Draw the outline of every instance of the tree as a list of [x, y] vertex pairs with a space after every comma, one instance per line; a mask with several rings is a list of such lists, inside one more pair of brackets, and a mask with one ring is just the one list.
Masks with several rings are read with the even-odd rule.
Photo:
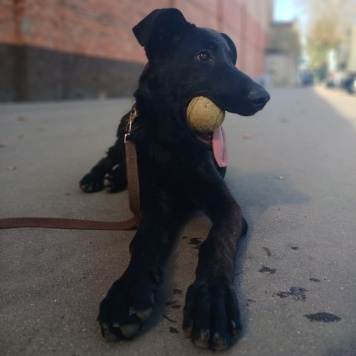
[[314, 69], [318, 68], [324, 65], [327, 61], [327, 57], [330, 50], [337, 50], [341, 43], [342, 37], [340, 32], [338, 23], [334, 17], [330, 16], [324, 17], [320, 17], [314, 20], [314, 21], [311, 25], [310, 31], [307, 37], [306, 50], [309, 56], [311, 65]]
[[338, 50], [344, 39], [345, 35], [356, 15], [356, 0], [295, 0], [295, 3], [304, 8], [308, 17], [308, 24], [305, 35], [306, 39], [306, 51], [309, 56], [312, 67], [316, 69], [324, 65], [327, 61], [327, 57], [330, 50]]

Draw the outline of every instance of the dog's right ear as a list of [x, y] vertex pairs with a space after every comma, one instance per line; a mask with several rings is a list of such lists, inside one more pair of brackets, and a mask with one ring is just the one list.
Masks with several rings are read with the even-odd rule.
[[227, 43], [230, 49], [230, 52], [231, 58], [234, 64], [236, 65], [237, 59], [237, 51], [236, 47], [234, 43], [229, 36], [223, 33], [221, 33], [221, 34]]
[[186, 30], [193, 26], [188, 22], [187, 22], [183, 15], [178, 9], [172, 8], [168, 8], [166, 9], [158, 9], [153, 11], [135, 26], [132, 29], [134, 34], [141, 46], [145, 47], [147, 58], [151, 59], [154, 57], [162, 56], [167, 53], [174, 43], [175, 43], [182, 37]]

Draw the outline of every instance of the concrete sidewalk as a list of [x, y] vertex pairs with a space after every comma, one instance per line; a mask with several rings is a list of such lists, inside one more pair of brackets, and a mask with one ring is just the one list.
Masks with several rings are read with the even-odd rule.
[[[271, 101], [263, 112], [248, 118], [228, 114], [224, 126], [228, 135], [230, 163], [226, 180], [250, 224], [250, 231], [241, 243], [236, 269], [236, 287], [241, 305], [244, 333], [239, 342], [224, 355], [332, 355], [355, 356], [356, 350], [356, 98], [343, 93], [318, 88], [271, 90]], [[0, 355], [208, 355], [212, 352], [196, 349], [181, 331], [182, 311], [186, 289], [193, 280], [197, 257], [197, 244], [205, 238], [210, 226], [208, 219], [197, 215], [187, 226], [169, 263], [153, 316], [139, 336], [133, 342], [107, 343], [101, 337], [96, 319], [99, 303], [113, 282], [124, 271], [129, 259], [128, 247], [134, 232], [111, 232], [22, 229], [0, 231]], [[129, 216], [126, 193], [111, 195], [105, 192], [87, 195], [79, 191], [78, 182], [114, 141], [118, 120], [130, 107], [131, 99], [40, 104], [0, 105], [0, 217], [37, 216], [72, 217], [105, 220], [119, 220]]]

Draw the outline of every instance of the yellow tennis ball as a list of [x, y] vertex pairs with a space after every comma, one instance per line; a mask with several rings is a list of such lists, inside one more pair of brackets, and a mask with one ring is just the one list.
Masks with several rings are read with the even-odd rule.
[[211, 100], [203, 96], [199, 96], [192, 99], [189, 104], [187, 108], [187, 119], [191, 127], [195, 130], [199, 132], [204, 133], [212, 132], [222, 125], [225, 116], [225, 112], [215, 105]]

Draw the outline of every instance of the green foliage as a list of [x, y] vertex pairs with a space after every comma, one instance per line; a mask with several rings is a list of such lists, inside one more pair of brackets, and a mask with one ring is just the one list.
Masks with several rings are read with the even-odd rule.
[[336, 50], [336, 54], [341, 46], [346, 44], [347, 37], [345, 35], [356, 18], [356, 0], [294, 0], [294, 5], [304, 9], [308, 19], [309, 25], [305, 32], [306, 42], [306, 50], [310, 59], [313, 68], [319, 68], [327, 62], [327, 57], [330, 50]]
[[337, 18], [330, 15], [330, 16], [317, 17], [312, 23], [310, 29], [307, 39], [306, 49], [310, 58], [311, 66], [314, 68], [318, 68], [324, 64], [327, 60], [327, 55], [330, 50], [336, 50], [341, 43], [342, 39], [340, 34], [339, 29]]

